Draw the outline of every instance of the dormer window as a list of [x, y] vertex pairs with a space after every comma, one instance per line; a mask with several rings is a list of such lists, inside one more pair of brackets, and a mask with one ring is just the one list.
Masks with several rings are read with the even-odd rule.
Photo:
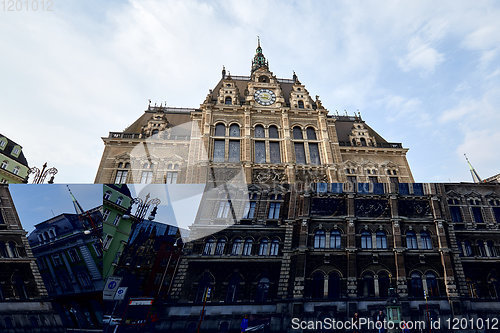
[[1, 140], [0, 138], [0, 148], [1, 148], [3, 149], [6, 145], [7, 142], [6, 141], [3, 137]]
[[301, 100], [299, 100], [298, 103], [298, 108], [303, 109], [304, 109], [304, 102]]
[[225, 104], [228, 105], [232, 105], [232, 98], [229, 96], [228, 95], [225, 99]]
[[12, 151], [12, 154], [17, 156], [20, 152], [20, 149], [18, 147], [14, 147]]
[[158, 129], [154, 129], [151, 134], [152, 135], [156, 135], [160, 132], [159, 131]]
[[264, 75], [263, 75], [259, 77], [259, 82], [268, 83], [269, 81], [268, 77]]

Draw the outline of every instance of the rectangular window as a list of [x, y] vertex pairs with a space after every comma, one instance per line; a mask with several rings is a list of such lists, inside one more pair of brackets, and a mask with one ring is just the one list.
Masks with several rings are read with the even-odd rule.
[[269, 219], [277, 219], [279, 218], [280, 208], [280, 203], [276, 202], [271, 202], [268, 216]]
[[229, 201], [223, 201], [219, 203], [219, 209], [217, 214], [217, 218], [227, 218], [229, 214], [230, 209], [230, 205]]
[[229, 162], [239, 162], [240, 160], [240, 141], [238, 140], [232, 140], [230, 141], [229, 142]]
[[99, 242], [95, 242], [97, 243], [93, 243], [93, 247], [95, 252], [98, 257], [102, 257], [103, 253], [102, 244]]
[[423, 196], [424, 194], [423, 188], [423, 184], [421, 183], [414, 183], [413, 186], [413, 191], [414, 195]]
[[166, 184], [175, 184], [177, 183], [177, 179], [178, 173], [176, 172], [167, 172], [166, 179]]
[[309, 143], [310, 162], [310, 164], [315, 165], [319, 165], [320, 163], [320, 158], [318, 144], [316, 143]]
[[110, 235], [106, 235], [103, 243], [103, 249], [106, 250], [108, 249], [112, 241], [113, 237]]
[[113, 222], [113, 225], [118, 225], [122, 216], [122, 215], [117, 214]]
[[298, 164], [306, 164], [304, 147], [304, 143], [294, 143], [295, 152], [296, 162]]
[[141, 184], [148, 184], [152, 182], [153, 176], [153, 172], [151, 171], [143, 171], [142, 173], [141, 180]]
[[399, 183], [398, 187], [399, 189], [399, 194], [404, 195], [408, 195], [409, 193], [409, 184], [407, 183]]
[[103, 212], [103, 221], [107, 221], [108, 218], [110, 214], [110, 210], [106, 208], [105, 208]]
[[377, 184], [378, 182], [378, 177], [376, 176], [369, 176], [368, 179], [369, 177], [369, 182], [373, 184]]
[[456, 206], [449, 206], [450, 210], [451, 218], [452, 222], [463, 222], [463, 220], [460, 207]]
[[392, 184], [399, 184], [399, 180], [398, 177], [389, 177], [391, 185]]
[[281, 163], [280, 152], [280, 143], [278, 142], [271, 142], [269, 143], [270, 147], [270, 162], [274, 164], [276, 164]]
[[255, 141], [255, 163], [266, 163], [266, 157], [265, 146], [265, 142], [263, 141]]
[[78, 254], [77, 250], [73, 248], [68, 251], [68, 254], [71, 261], [73, 263], [80, 261], [80, 256]]
[[213, 161], [216, 162], [224, 162], [225, 160], [225, 141], [223, 140], [214, 140], [214, 146]]
[[125, 184], [127, 179], [128, 171], [126, 170], [118, 170], [116, 174], [115, 181], [114, 183], [117, 184]]
[[245, 212], [243, 216], [243, 218], [247, 219], [251, 219], [254, 218], [255, 214], [256, 203], [255, 201], [251, 201], [246, 203]]
[[485, 222], [483, 220], [482, 212], [480, 207], [472, 207], [472, 211], [475, 223], [481, 223]]
[[347, 176], [347, 180], [350, 184], [351, 183], [355, 184], [357, 181], [357, 177], [355, 176]]
[[54, 264], [54, 266], [61, 266], [62, 264], [62, 260], [59, 254], [55, 254], [53, 255], [52, 256], [52, 260]]
[[493, 214], [497, 223], [500, 223], [500, 207], [495, 207], [491, 208], [493, 209]]

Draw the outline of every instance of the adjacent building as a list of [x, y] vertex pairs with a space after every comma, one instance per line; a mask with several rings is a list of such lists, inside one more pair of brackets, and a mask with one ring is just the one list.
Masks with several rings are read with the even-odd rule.
[[35, 225], [35, 230], [29, 235], [28, 240], [30, 244], [49, 297], [53, 300], [66, 328], [99, 328], [102, 324], [102, 292], [103, 288], [102, 263], [102, 206], [78, 214], [61, 214]]
[[27, 183], [29, 174], [29, 166], [20, 145], [0, 134], [0, 183]]
[[5, 333], [24, 332], [32, 333], [45, 332], [64, 332], [61, 319], [58, 314], [54, 311], [52, 303], [48, 300], [48, 295], [31, 249], [20, 221], [7, 185], [0, 185], [0, 331]]
[[104, 279], [112, 275], [117, 264], [124, 247], [127, 243], [129, 238], [132, 226], [135, 220], [129, 210], [132, 204], [131, 192], [125, 184], [110, 185], [103, 185], [103, 250], [104, 254], [103, 259], [103, 275]]

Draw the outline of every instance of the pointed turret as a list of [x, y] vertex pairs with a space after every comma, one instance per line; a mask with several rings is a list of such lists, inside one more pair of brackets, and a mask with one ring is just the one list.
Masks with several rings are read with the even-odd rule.
[[472, 178], [474, 183], [481, 183], [482, 181], [478, 174], [474, 168], [471, 164], [469, 160], [466, 155], [465, 153], [464, 155], [469, 166]]
[[256, 53], [253, 59], [252, 64], [252, 73], [256, 70], [264, 66], [268, 66], [268, 64], [266, 61], [266, 59], [262, 52], [262, 49], [260, 45], [260, 39], [258, 36], [258, 46], [256, 50]]
[[77, 200], [72, 193], [68, 185], [67, 186], [68, 190], [71, 196], [74, 208], [76, 212], [76, 214], [80, 214], [79, 215], [84, 213], [84, 211], [83, 209]]

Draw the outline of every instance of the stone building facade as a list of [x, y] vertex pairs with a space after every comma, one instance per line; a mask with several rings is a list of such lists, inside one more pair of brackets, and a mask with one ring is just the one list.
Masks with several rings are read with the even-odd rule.
[[20, 221], [7, 185], [0, 185], [0, 331], [8, 333], [21, 332], [37, 333], [42, 332], [65, 332], [60, 318], [53, 309], [53, 304], [48, 300], [48, 295], [31, 249]]
[[209, 93], [199, 108], [188, 109], [149, 105], [143, 115], [122, 132], [111, 132], [103, 139], [105, 147], [95, 180], [96, 183], [204, 183], [214, 180], [244, 179], [246, 183], [340, 182], [414, 182], [406, 157], [407, 149], [400, 143], [388, 142], [363, 121], [360, 115], [333, 115], [322, 104], [318, 96], [313, 97], [294, 73], [292, 79], [280, 79], [273, 74], [259, 44], [254, 57], [250, 76], [232, 76], [223, 69], [221, 79]]
[[[307, 320], [320, 320], [324, 318], [347, 320], [357, 312], [363, 317], [371, 317], [381, 309], [393, 320], [425, 320], [429, 318], [493, 318], [500, 310], [498, 273], [500, 261], [500, 186], [492, 184], [357, 184], [355, 189], [345, 184], [318, 183], [308, 188], [283, 184], [274, 186], [249, 185], [249, 200], [243, 204], [232, 202], [233, 210], [244, 209], [243, 218], [229, 222], [232, 218], [222, 208], [227, 202], [227, 196], [222, 190], [219, 198], [213, 197], [203, 200], [197, 219], [191, 230], [192, 241], [187, 243], [170, 296], [174, 301], [161, 312], [156, 328], [171, 331], [196, 331], [204, 297], [210, 287], [202, 329], [209, 331], [233, 331], [238, 329], [243, 317], [248, 314], [253, 323], [262, 323], [271, 331], [291, 331], [291, 317]], [[198, 238], [197, 233], [210, 236]]]

